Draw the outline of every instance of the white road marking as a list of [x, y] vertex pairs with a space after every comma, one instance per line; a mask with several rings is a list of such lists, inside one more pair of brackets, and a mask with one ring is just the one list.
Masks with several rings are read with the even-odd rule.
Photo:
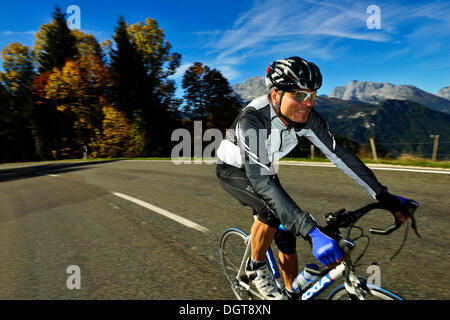
[[[448, 171], [441, 170], [437, 169], [419, 169], [405, 168], [383, 167], [375, 166], [368, 164], [366, 164], [366, 166], [373, 170], [399, 171], [410, 172], [427, 173], [431, 173], [450, 174], [450, 170]], [[307, 163], [289, 162], [279, 161], [280, 165], [302, 166], [319, 167], [335, 167], [334, 164], [328, 163]]]
[[450, 174], [450, 171], [434, 170], [429, 170], [411, 169], [392, 168], [382, 167], [374, 167], [370, 166], [368, 167], [374, 170], [396, 171], [412, 172], [423, 173], [435, 173], [446, 174]]
[[[417, 167], [415, 168], [410, 168], [404, 167], [406, 168], [395, 166], [389, 167], [370, 164], [366, 164], [366, 166], [374, 170], [398, 171], [408, 172], [429, 173], [450, 174], [450, 170], [442, 169], [430, 169], [432, 168], [422, 169]], [[335, 165], [331, 163], [311, 163], [305, 162], [283, 161], [283, 160], [278, 163], [281, 165], [304, 166], [315, 167], [335, 167]], [[173, 160], [124, 160], [127, 161], [147, 161], [167, 163], [173, 163]], [[205, 164], [215, 164], [216, 159], [208, 160], [206, 161], [213, 161], [210, 163]]]
[[38, 175], [42, 175], [54, 177], [58, 177], [58, 175], [54, 174], [49, 174], [41, 172], [35, 173]]
[[112, 192], [114, 195], [139, 205], [145, 208], [175, 221], [179, 223], [188, 227], [204, 233], [210, 230], [190, 220], [170, 212], [166, 210], [153, 205], [149, 203], [135, 198], [121, 193], [116, 192]]

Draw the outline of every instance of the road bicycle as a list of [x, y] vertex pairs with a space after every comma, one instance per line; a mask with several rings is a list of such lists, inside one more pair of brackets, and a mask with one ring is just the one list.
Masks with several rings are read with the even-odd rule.
[[[366, 214], [376, 209], [387, 210], [379, 203], [372, 203], [353, 211], [342, 209], [335, 212], [326, 213], [325, 217], [327, 225], [323, 228], [326, 233], [331, 235], [336, 239], [343, 254], [343, 261], [333, 269], [318, 270], [311, 268], [305, 267], [306, 271], [317, 276], [317, 281], [303, 290], [299, 300], [309, 300], [315, 298], [334, 282], [343, 279], [343, 283], [334, 288], [327, 296], [327, 300], [339, 300], [343, 299], [360, 300], [404, 300], [401, 296], [389, 290], [368, 283], [366, 277], [358, 275], [355, 269], [356, 264], [364, 255], [370, 243], [370, 237], [364, 234], [363, 228], [354, 225], [358, 220]], [[221, 267], [227, 281], [237, 299], [242, 300], [264, 299], [252, 285], [245, 273], [245, 264], [251, 252], [251, 236], [238, 228], [230, 228], [225, 230], [221, 238], [219, 252]], [[409, 200], [404, 204], [405, 212], [409, 217], [405, 230], [405, 235], [399, 249], [387, 260], [392, 260], [401, 250], [406, 240], [409, 224], [419, 238], [420, 237], [414, 215], [418, 205], [415, 201]], [[273, 275], [280, 290], [284, 289], [284, 285], [271, 247], [266, 255], [266, 262]], [[369, 229], [372, 234], [388, 235], [400, 227], [401, 223], [395, 218], [395, 223], [385, 229], [373, 228]], [[366, 238], [366, 245], [359, 256], [353, 262], [351, 255], [355, 246], [355, 242], [362, 238]], [[360, 230], [360, 234], [352, 239], [351, 232], [355, 228]], [[281, 224], [278, 229], [286, 230]], [[348, 229], [345, 236], [344, 230], [339, 229]]]

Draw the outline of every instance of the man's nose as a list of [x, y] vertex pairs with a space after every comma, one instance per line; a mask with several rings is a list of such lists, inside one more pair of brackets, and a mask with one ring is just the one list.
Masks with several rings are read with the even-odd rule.
[[309, 108], [313, 106], [313, 103], [310, 98], [307, 98], [300, 104], [305, 107], [309, 107]]

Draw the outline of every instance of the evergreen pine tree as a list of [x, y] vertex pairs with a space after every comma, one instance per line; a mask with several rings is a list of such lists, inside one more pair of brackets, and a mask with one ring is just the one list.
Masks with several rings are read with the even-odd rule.
[[62, 13], [59, 7], [56, 6], [54, 14], [53, 12], [54, 23], [46, 29], [44, 36], [44, 41], [42, 49], [38, 54], [37, 60], [38, 62], [38, 69], [39, 73], [46, 71], [50, 71], [55, 67], [62, 68], [67, 60], [72, 58], [77, 54], [76, 43], [76, 39], [67, 26], [65, 17], [66, 15]]
[[[137, 131], [143, 136], [144, 145], [143, 149], [146, 156], [160, 156], [170, 154], [170, 140], [171, 130], [173, 126], [174, 120], [170, 115], [167, 105], [163, 103], [163, 100], [168, 100], [172, 97], [166, 92], [162, 92], [162, 88], [158, 86], [161, 75], [156, 73], [162, 70], [156, 71], [153, 57], [144, 58], [142, 50], [138, 50], [137, 45], [130, 36], [130, 29], [125, 21], [123, 17], [120, 17], [113, 39], [117, 47], [111, 50], [110, 54], [111, 68], [114, 75], [113, 101], [116, 108], [125, 113], [126, 117], [132, 121]], [[174, 84], [168, 82], [167, 86], [169, 87]]]
[[216, 69], [213, 69], [203, 77], [205, 88], [205, 102], [208, 119], [206, 123], [207, 128], [211, 127], [219, 129], [224, 133], [226, 129], [230, 128], [238, 113], [241, 107], [239, 102], [236, 97], [232, 94], [232, 90], [227, 79]]
[[138, 52], [135, 45], [130, 38], [127, 29], [127, 24], [122, 16], [120, 17], [113, 39], [116, 44], [116, 49], [112, 49], [110, 55], [111, 65], [111, 69], [114, 74], [114, 79], [113, 98], [116, 108], [126, 114], [127, 118], [133, 121], [138, 116], [138, 110], [142, 109], [142, 95], [144, 86], [147, 79], [142, 58]]
[[226, 129], [230, 128], [241, 107], [240, 103], [232, 93], [228, 80], [224, 78], [220, 71], [215, 69], [211, 69], [207, 66], [197, 62], [186, 71], [183, 77], [182, 85], [185, 90], [185, 94], [184, 98], [187, 103], [187, 116], [192, 120], [198, 120], [203, 122], [203, 129], [216, 128], [220, 130], [224, 133]]

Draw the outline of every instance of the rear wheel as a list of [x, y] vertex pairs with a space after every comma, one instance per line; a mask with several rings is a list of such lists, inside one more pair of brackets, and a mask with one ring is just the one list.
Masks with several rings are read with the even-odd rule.
[[244, 272], [240, 272], [241, 266], [248, 258], [248, 254], [246, 254], [246, 250], [250, 237], [244, 232], [238, 229], [231, 228], [225, 231], [222, 236], [219, 249], [220, 263], [225, 277], [233, 292], [237, 299], [242, 300], [249, 300], [253, 299], [253, 295], [238, 282], [240, 280], [248, 284], [248, 280]]

